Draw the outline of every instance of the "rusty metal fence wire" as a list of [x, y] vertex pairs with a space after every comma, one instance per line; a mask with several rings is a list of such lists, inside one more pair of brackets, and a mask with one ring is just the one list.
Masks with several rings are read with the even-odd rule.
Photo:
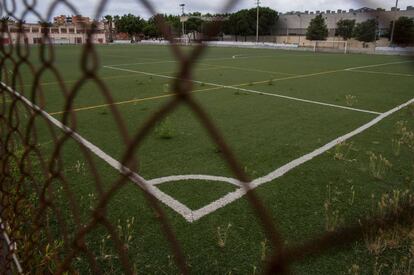
[[[120, 191], [137, 170], [138, 162], [134, 153], [157, 123], [182, 104], [189, 106], [194, 114], [223, 153], [223, 157], [239, 181], [244, 183], [244, 188], [249, 189], [249, 179], [241, 165], [206, 112], [192, 97], [192, 69], [206, 47], [201, 41], [215, 36], [219, 30], [220, 22], [211, 24], [204, 34], [204, 38], [197, 42], [190, 54], [186, 54], [174, 43], [174, 37], [162, 17], [157, 17], [157, 24], [166, 39], [171, 42], [171, 49], [180, 64], [173, 86], [175, 96], [148, 119], [137, 133], [130, 135], [114, 102], [110, 91], [98, 75], [99, 58], [91, 39], [97, 29], [93, 24], [86, 26], [88, 38], [80, 62], [83, 75], [72, 88], [68, 88], [60, 71], [56, 68], [53, 45], [48, 32], [44, 32], [39, 57], [41, 63], [38, 69], [29, 61], [33, 50], [25, 43], [0, 44], [0, 170], [0, 256], [0, 274], [26, 273], [47, 274], [77, 273], [73, 263], [75, 258], [82, 254], [87, 260], [90, 270], [97, 274], [105, 273], [94, 252], [90, 250], [85, 239], [96, 227], [103, 227], [110, 236], [125, 274], [134, 274], [134, 268], [127, 254], [127, 250], [116, 229], [107, 216], [107, 206], [116, 193]], [[362, 238], [369, 229], [379, 227], [385, 230], [398, 224], [409, 224], [414, 218], [413, 202], [407, 202], [406, 206], [396, 209], [384, 216], [365, 219], [359, 222], [313, 238], [299, 246], [287, 247], [274, 219], [270, 215], [263, 204], [253, 191], [248, 191], [247, 198], [258, 217], [274, 249], [273, 253], [264, 270], [267, 274], [289, 273], [291, 264], [312, 257], [316, 257], [333, 249], [337, 251]], [[72, 106], [79, 90], [88, 81], [95, 82], [109, 107], [127, 148], [122, 159], [121, 177], [107, 189], [103, 188], [102, 178], [93, 159], [94, 153], [76, 133], [76, 119]], [[64, 176], [61, 153], [64, 145], [71, 140], [77, 142], [82, 150], [89, 171], [93, 176], [98, 202], [87, 223], [81, 221], [79, 207], [76, 203], [75, 195], [69, 187], [71, 181]], [[25, 35], [22, 23], [30, 16], [42, 22], [49, 22], [57, 7], [62, 5], [73, 14], [80, 14], [72, 0], [55, 0], [49, 6], [46, 17], [42, 17], [37, 1], [21, 0], [3, 0], [0, 4], [1, 16], [7, 16], [19, 23], [18, 41], [24, 41]], [[158, 220], [174, 256], [175, 263], [182, 274], [190, 274], [184, 254], [166, 214], [158, 201], [141, 181], [141, 187]], [[44, 95], [40, 83], [41, 78], [46, 72], [51, 73], [60, 83], [58, 89], [65, 100], [65, 112], [61, 123], [54, 119], [43, 110]], [[37, 147], [37, 127], [38, 123], [45, 123], [53, 137], [53, 151], [47, 155]], [[68, 199], [68, 208], [75, 224], [75, 228], [68, 228], [55, 194], [56, 186], [60, 186]], [[34, 78], [29, 88], [23, 85], [21, 69], [25, 65]], [[137, 4], [143, 5], [152, 14], [157, 14], [156, 7], [148, 0], [136, 0]], [[95, 12], [95, 18], [100, 18], [109, 1], [100, 0]], [[6, 21], [1, 21], [1, 34], [3, 39], [12, 37]], [[222, 14], [230, 10], [240, 1], [230, 0], [225, 3]], [[60, 236], [62, 240], [57, 244], [54, 236]], [[56, 220], [52, 227], [50, 221], [52, 215]], [[52, 245], [57, 250], [52, 253]]]

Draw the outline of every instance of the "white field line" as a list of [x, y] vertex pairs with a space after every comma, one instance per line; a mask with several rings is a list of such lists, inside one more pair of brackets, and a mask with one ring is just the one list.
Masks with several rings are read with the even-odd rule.
[[5, 225], [4, 224], [1, 218], [0, 219], [0, 231], [2, 231], [4, 240], [6, 241], [8, 248], [9, 251], [11, 251], [12, 257], [17, 269], [18, 273], [23, 274], [23, 270], [21, 266], [20, 262], [15, 252], [16, 248], [16, 244], [13, 245], [6, 231]]
[[[397, 112], [409, 105], [414, 103], [414, 98], [407, 102], [387, 112], [382, 114], [366, 124], [358, 128], [353, 131], [334, 140], [308, 154], [294, 160], [286, 164], [265, 176], [256, 179], [249, 183], [249, 189], [254, 189], [264, 184], [279, 178], [303, 164], [323, 154], [337, 145], [350, 139], [362, 133]], [[240, 188], [207, 205], [199, 209], [191, 212], [192, 222], [196, 221], [207, 215], [212, 213], [244, 196], [247, 192], [245, 188]], [[186, 180], [204, 180], [208, 177], [211, 181], [226, 182], [237, 182], [237, 180], [228, 178], [207, 176], [203, 175], [187, 175], [185, 176], [175, 176], [150, 180], [149, 182], [156, 184], [164, 183], [169, 181]]]
[[[18, 98], [31, 108], [38, 112], [48, 120], [63, 131], [71, 135], [72, 138], [111, 166], [122, 174], [126, 175], [139, 186], [149, 192], [162, 202], [182, 216], [189, 222], [193, 222], [233, 202], [246, 194], [246, 189], [240, 188], [232, 192], [200, 209], [193, 211], [183, 204], [156, 188], [157, 184], [180, 180], [204, 180], [224, 182], [239, 186], [241, 185], [238, 180], [229, 178], [206, 175], [189, 175], [173, 176], [162, 178], [154, 179], [147, 181], [137, 174], [131, 171], [120, 163], [108, 155], [100, 149], [60, 122], [52, 117], [47, 113], [5, 84], [0, 81], [0, 85], [4, 88], [12, 95]], [[310, 153], [290, 162], [267, 175], [253, 181], [249, 184], [249, 188], [253, 189], [280, 177], [297, 167], [307, 162], [331, 149], [337, 145], [363, 132], [377, 124], [383, 120], [414, 102], [414, 98], [409, 101], [387, 112], [382, 114], [370, 122], [347, 134], [334, 140]]]
[[352, 72], [365, 73], [372, 74], [387, 75], [392, 76], [409, 77], [413, 77], [414, 75], [412, 74], [395, 73], [387, 72], [380, 72], [376, 71], [362, 70], [353, 69], [351, 70], [347, 70], [348, 72]]
[[[292, 97], [279, 94], [267, 93], [254, 90], [241, 88], [236, 86], [231, 86], [218, 84], [209, 82], [205, 82], [194, 80], [188, 80], [191, 82], [199, 84], [204, 84], [215, 87], [218, 87], [251, 93], [255, 94], [271, 96], [290, 100], [319, 105], [324, 106], [343, 109], [348, 110], [360, 112], [373, 114], [378, 115], [382, 113], [378, 112], [344, 106], [315, 101]], [[108, 66], [104, 66], [104, 68], [121, 71], [130, 72], [163, 78], [171, 79], [175, 80], [179, 78], [176, 77], [159, 74], [127, 69]]]
[[19, 99], [30, 108], [38, 112], [42, 116], [64, 132], [70, 135], [74, 140], [97, 156], [123, 175], [127, 176], [132, 181], [143, 189], [145, 190], [188, 220], [190, 220], [191, 211], [188, 207], [166, 194], [162, 192], [156, 187], [150, 184], [142, 177], [136, 173], [135, 173], [107, 154], [102, 150], [84, 138], [76, 132], [59, 121], [16, 91], [1, 81], [0, 86], [2, 88], [13, 96]]

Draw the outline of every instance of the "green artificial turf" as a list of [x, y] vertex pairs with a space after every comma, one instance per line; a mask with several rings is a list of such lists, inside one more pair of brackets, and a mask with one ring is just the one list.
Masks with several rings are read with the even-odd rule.
[[[194, 69], [194, 90], [214, 89], [195, 92], [193, 97], [203, 107], [222, 134], [247, 174], [253, 179], [261, 177], [283, 165], [310, 152], [374, 119], [376, 114], [270, 96], [272, 94], [383, 113], [413, 98], [414, 68], [408, 63], [361, 69], [357, 73], [345, 69], [371, 65], [406, 61], [403, 57], [374, 55], [317, 54], [306, 52], [227, 48], [210, 48]], [[413, 177], [413, 152], [404, 147], [398, 157], [393, 153], [392, 142], [397, 121], [408, 121], [409, 127], [414, 127], [413, 114], [406, 108], [347, 142], [353, 146], [343, 160], [337, 158], [333, 149], [295, 169], [282, 177], [259, 187], [256, 192], [276, 223], [288, 245], [297, 244], [326, 231], [325, 205], [330, 187], [335, 194], [335, 207], [340, 213], [339, 225], [354, 223], [372, 212], [373, 194], [377, 200], [384, 193], [406, 188]], [[190, 224], [167, 206], [162, 205], [182, 246], [192, 274], [254, 274], [264, 270], [263, 254], [269, 255], [270, 247], [260, 222], [248, 201], [244, 197]], [[161, 76], [175, 76], [179, 66], [169, 48], [164, 46], [100, 46], [95, 49], [99, 60], [98, 78], [102, 80], [113, 101], [121, 104], [115, 106], [130, 136], [135, 135], [149, 118], [171, 99], [172, 80]], [[55, 47], [54, 64], [66, 82], [60, 85], [49, 69], [42, 74], [42, 89], [32, 96], [33, 76], [26, 65], [20, 68], [21, 82], [14, 87], [58, 119], [62, 119], [66, 101], [62, 89], [69, 95], [77, 85], [81, 84], [73, 100], [76, 118], [76, 132], [116, 159], [121, 161], [127, 148], [106, 96], [99, 82], [89, 79], [79, 83], [82, 75], [80, 64], [82, 48], [71, 46]], [[194, 174], [235, 177], [217, 146], [189, 107], [182, 104], [150, 133], [139, 148], [134, 148], [134, 155], [139, 161], [139, 174], [148, 180], [165, 176]], [[128, 254], [139, 274], [155, 274], [178, 273], [173, 261], [172, 253], [160, 227], [157, 216], [148, 204], [141, 190], [133, 182], [127, 182], [112, 198], [107, 208], [109, 220], [122, 228], [122, 239], [128, 239]], [[63, 173], [85, 224], [90, 218], [90, 209], [96, 202], [100, 185], [106, 190], [120, 178], [118, 172], [95, 156], [91, 160], [100, 177], [90, 172], [91, 166], [77, 143], [69, 139], [64, 144], [61, 154]], [[345, 250], [336, 250], [317, 258], [309, 258], [292, 266], [296, 274], [331, 274], [346, 273], [353, 264], [359, 265], [364, 274], [371, 273], [374, 257], [367, 252], [362, 241], [351, 245]], [[236, 189], [228, 183], [191, 180], [161, 184], [158, 188], [195, 211]], [[104, 254], [116, 255], [104, 227], [100, 226], [87, 236], [88, 248], [96, 255], [107, 273], [122, 273], [121, 263], [116, 257], [100, 257]], [[42, 119], [37, 119], [38, 144], [46, 156], [53, 151], [52, 135], [62, 136], [60, 130], [48, 128]], [[393, 164], [382, 180], [374, 179], [370, 173], [368, 151], [383, 155]], [[62, 191], [60, 203], [70, 228], [74, 229], [66, 192]], [[73, 265], [83, 273], [88, 273], [90, 268], [84, 255], [79, 255]], [[37, 69], [42, 68], [36, 48], [32, 48], [31, 60]], [[226, 244], [219, 246], [219, 234], [226, 235]], [[263, 95], [240, 90], [236, 87], [271, 94]], [[132, 217], [134, 221], [126, 234], [126, 221]], [[234, 87], [214, 87], [210, 83]], [[63, 185], [63, 181], [56, 180], [56, 187]]]

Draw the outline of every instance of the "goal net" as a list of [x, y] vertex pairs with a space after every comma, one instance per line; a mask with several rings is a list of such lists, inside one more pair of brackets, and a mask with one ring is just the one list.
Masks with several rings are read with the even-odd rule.
[[348, 41], [313, 41], [314, 43], [314, 52], [331, 52], [348, 53]]
[[178, 38], [174, 38], [174, 42], [175, 44], [184, 45], [189, 45], [190, 43], [190, 37], [188, 36], [183, 36], [185, 37]]
[[70, 44], [70, 40], [66, 38], [52, 38], [51, 41], [52, 44], [59, 45], [66, 45]]

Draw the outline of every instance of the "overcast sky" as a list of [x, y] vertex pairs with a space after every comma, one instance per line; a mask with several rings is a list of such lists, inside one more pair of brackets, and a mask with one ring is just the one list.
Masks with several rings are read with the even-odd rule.
[[[260, 0], [263, 6], [267, 6], [280, 12], [292, 11], [317, 10], [331, 10], [357, 8], [366, 6], [371, 7], [380, 7], [388, 9], [395, 5], [395, 0]], [[192, 12], [199, 11], [203, 13], [214, 13], [221, 12], [220, 8], [223, 6], [224, 0], [151, 0], [158, 12], [163, 13], [180, 14], [179, 4], [182, 3], [186, 4], [186, 12]], [[110, 0], [106, 8], [104, 14], [121, 14], [132, 13], [147, 18], [150, 14], [139, 2], [139, 0]], [[83, 15], [94, 17], [94, 12], [98, 3], [102, 0], [68, 0], [68, 2], [74, 3], [78, 11]], [[38, 2], [36, 10], [41, 11], [42, 15], [46, 15], [47, 8], [54, 0], [38, 0]], [[243, 8], [250, 8], [254, 6], [256, 0], [240, 0], [235, 10]], [[73, 14], [70, 10], [60, 5], [53, 13], [53, 15], [64, 14]], [[409, 5], [414, 5], [414, 0], [400, 0], [399, 8], [405, 9]], [[20, 12], [24, 5], [22, 4], [24, 0], [14, 0], [17, 4], [17, 8]], [[25, 19], [30, 22], [34, 20], [34, 16], [30, 16]], [[1, 7], [3, 15], [4, 17], [4, 7]], [[4, 1], [11, 3], [12, 1]]]

